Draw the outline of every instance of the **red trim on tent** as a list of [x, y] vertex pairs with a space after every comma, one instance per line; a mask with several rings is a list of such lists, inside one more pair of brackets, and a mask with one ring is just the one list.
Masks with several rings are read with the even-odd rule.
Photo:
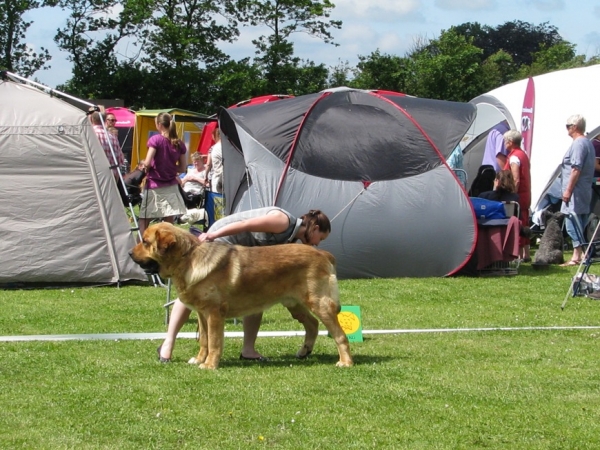
[[[212, 132], [217, 126], [217, 121], [206, 124], [203, 129], [202, 134], [196, 151], [203, 155], [207, 155], [210, 148], [215, 143], [212, 137]], [[295, 97], [291, 95], [284, 95], [274, 94], [272, 95], [267, 95], [256, 97], [242, 101], [230, 106], [228, 109], [266, 103]]]
[[284, 99], [289, 98], [295, 97], [291, 95], [284, 95], [274, 94], [272, 95], [267, 95], [256, 97], [242, 101], [241, 101], [234, 105], [230, 106], [230, 108], [246, 106], [265, 103]]
[[[428, 135], [406, 110], [380, 95], [381, 92], [385, 92], [389, 95], [394, 95], [394, 92], [384, 91], [373, 91], [372, 94], [393, 105], [406, 115], [427, 140], [435, 151], [436, 151], [442, 162], [447, 168], [460, 186], [466, 197], [468, 198], [468, 194], [452, 170], [447, 164], [446, 160], [439, 150]], [[474, 225], [475, 235], [470, 251], [464, 261], [454, 270], [447, 275], [451, 276], [459, 272], [469, 261], [474, 253], [476, 246], [478, 236], [477, 221], [473, 208], [471, 207], [472, 216]]]
[[400, 96], [404, 97], [406, 94], [393, 91], [383, 90], [372, 90], [371, 93], [373, 93], [381, 95]]
[[303, 118], [295, 134], [285, 166], [280, 178], [275, 194], [273, 201], [273, 206], [277, 204], [277, 200], [284, 181], [285, 179], [292, 161], [299, 135], [307, 118], [318, 102], [332, 93], [330, 92], [326, 92], [316, 99], [316, 100], [308, 109], [305, 113]]
[[[371, 91], [370, 94], [375, 96], [390, 104], [396, 108], [400, 111], [410, 120], [426, 139], [430, 143], [431, 147], [436, 151], [442, 162], [446, 160], [439, 150], [435, 145], [429, 136], [418, 123], [405, 109], [386, 98], [381, 95], [380, 92], [391, 92], [389, 91]], [[392, 92], [391, 94], [396, 94], [404, 96], [403, 94], [395, 93]]]

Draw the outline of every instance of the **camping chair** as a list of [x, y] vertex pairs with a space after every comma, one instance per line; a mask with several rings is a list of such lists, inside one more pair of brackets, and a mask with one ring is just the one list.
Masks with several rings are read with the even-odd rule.
[[574, 227], [577, 238], [582, 244], [584, 255], [571, 284], [561, 308], [564, 309], [570, 293], [574, 297], [579, 295], [583, 295], [583, 284], [586, 280], [591, 265], [600, 262], [600, 242], [598, 232], [600, 228], [600, 221], [596, 226], [591, 239], [586, 239], [586, 234], [584, 229], [576, 214], [569, 213], [568, 216], [573, 219]]
[[469, 192], [469, 197], [478, 197], [480, 193], [493, 190], [494, 182], [496, 175], [495, 168], [491, 165], [483, 165], [479, 167], [476, 177], [474, 179]]
[[514, 216], [518, 218], [520, 217], [520, 207], [518, 202], [514, 201], [505, 201], [504, 203], [503, 201], [505, 213], [507, 218], [513, 217]]

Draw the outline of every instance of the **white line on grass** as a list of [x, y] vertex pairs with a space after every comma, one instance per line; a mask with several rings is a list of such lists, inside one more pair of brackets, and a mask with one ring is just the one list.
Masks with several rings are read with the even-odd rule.
[[[86, 334], [42, 335], [8, 336], [0, 336], [0, 342], [35, 341], [57, 341], [80, 340], [163, 340], [167, 334], [163, 332], [161, 333], [122, 333]], [[427, 333], [470, 332], [513, 331], [547, 331], [570, 330], [599, 330], [600, 326], [552, 326], [550, 327], [500, 327], [478, 328], [454, 328], [432, 329], [409, 329], [387, 330], [363, 330], [362, 333], [366, 335], [371, 334], [394, 334]], [[281, 337], [304, 336], [304, 331], [260, 331], [258, 337]], [[239, 338], [243, 337], [243, 331], [235, 331], [233, 332], [225, 332], [225, 337], [235, 338]], [[186, 338], [197, 339], [197, 334], [192, 332], [178, 333], [178, 338]], [[321, 330], [318, 335], [327, 335], [327, 331]]]

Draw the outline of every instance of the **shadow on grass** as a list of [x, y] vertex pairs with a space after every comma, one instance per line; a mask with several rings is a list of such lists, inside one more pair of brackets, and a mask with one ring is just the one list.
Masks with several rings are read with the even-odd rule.
[[[306, 367], [335, 365], [339, 359], [337, 354], [312, 354], [307, 359], [299, 359], [292, 355], [284, 355], [271, 358], [266, 362], [243, 360], [228, 358], [224, 358], [220, 360], [219, 368], [235, 368], [260, 366], [265, 367], [292, 367], [290, 366]], [[401, 357], [377, 356], [369, 355], [353, 355], [354, 365], [368, 365], [379, 364], [397, 359], [404, 359]]]

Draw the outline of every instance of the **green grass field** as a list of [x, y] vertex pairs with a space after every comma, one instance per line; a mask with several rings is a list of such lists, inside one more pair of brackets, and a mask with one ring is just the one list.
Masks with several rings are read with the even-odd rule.
[[[302, 362], [293, 358], [302, 338], [259, 338], [257, 348], [271, 360], [263, 364], [237, 360], [242, 339], [226, 338], [224, 357], [218, 372], [203, 371], [185, 362], [198, 350], [194, 339], [179, 339], [172, 364], [160, 364], [156, 358], [157, 340], [0, 342], [3, 357], [0, 366], [0, 449], [244, 449], [248, 448], [291, 449], [480, 449], [600, 449], [600, 365], [598, 361], [600, 329], [575, 329], [365, 334], [365, 342], [350, 344], [356, 365], [348, 370], [334, 367], [338, 355], [332, 339], [320, 335], [312, 357]], [[560, 307], [576, 269], [555, 267], [539, 273], [524, 264], [516, 277], [349, 280], [339, 282], [342, 304], [361, 306], [364, 330], [524, 327], [600, 327], [600, 302], [581, 297], [570, 298], [563, 312]], [[164, 288], [132, 286], [117, 288], [0, 291], [0, 335], [164, 332]], [[267, 312], [261, 330], [296, 330], [300, 327], [282, 307], [276, 307]], [[241, 331], [241, 325], [228, 322], [227, 331]], [[195, 331], [197, 325], [191, 320], [183, 331]]]

